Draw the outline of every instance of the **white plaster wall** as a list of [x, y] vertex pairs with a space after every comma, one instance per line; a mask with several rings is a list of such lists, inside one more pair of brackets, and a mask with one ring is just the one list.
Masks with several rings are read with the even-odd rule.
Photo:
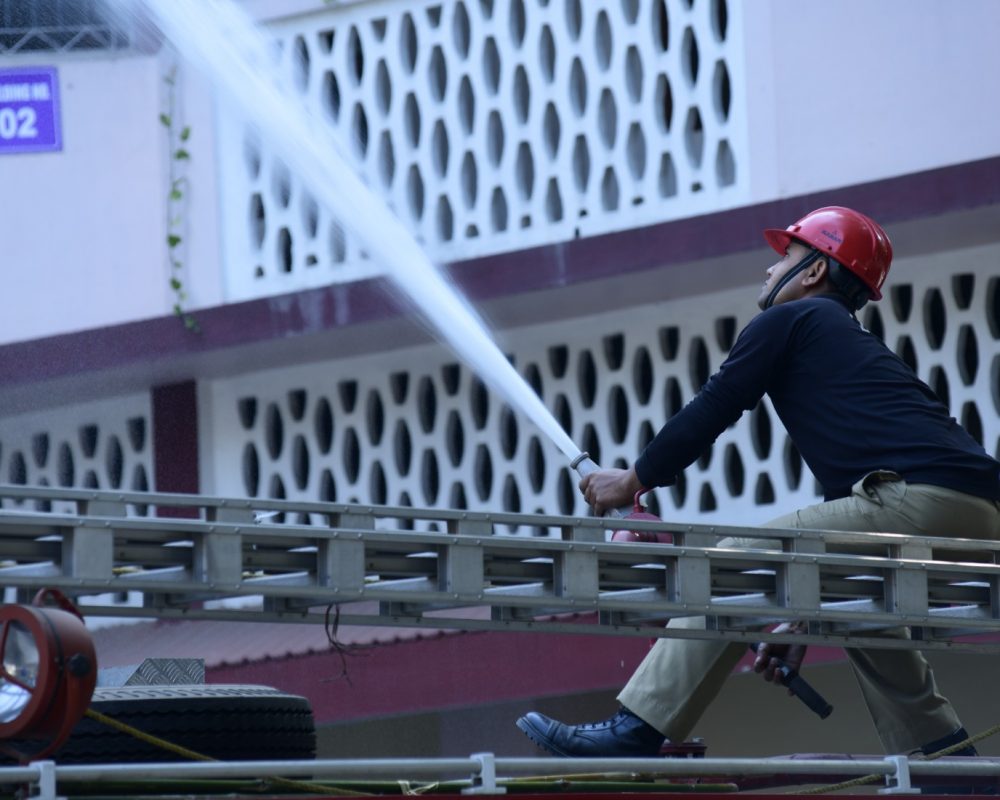
[[[162, 315], [170, 312], [174, 298], [169, 286], [166, 237], [168, 143], [159, 115], [164, 106], [164, 78], [171, 62], [167, 55], [106, 57], [35, 54], [30, 58], [6, 58], [4, 66], [54, 65], [58, 68], [63, 140], [62, 152], [0, 156], [0, 261], [5, 287], [0, 296], [0, 344]], [[192, 127], [189, 206], [183, 215], [197, 223], [187, 227], [185, 279], [193, 306], [219, 303], [213, 115], [210, 97], [197, 76], [182, 75], [179, 109]]]
[[757, 201], [812, 192], [994, 156], [1000, 153], [1000, 114], [996, 101], [995, 81], [1000, 72], [1000, 51], [995, 47], [1000, 30], [1000, 4], [993, 0], [833, 0], [774, 0], [747, 4], [743, 18], [750, 146], [751, 196]]

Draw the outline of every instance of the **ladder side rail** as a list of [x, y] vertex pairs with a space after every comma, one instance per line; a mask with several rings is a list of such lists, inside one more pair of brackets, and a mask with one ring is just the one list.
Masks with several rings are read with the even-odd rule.
[[[240, 534], [246, 541], [254, 543], [258, 540], [275, 548], [277, 552], [287, 552], [280, 544], [293, 548], [315, 547], [332, 534], [320, 532], [309, 526], [300, 526], [280, 536], [268, 527], [170, 520], [145, 520], [101, 518], [80, 519], [69, 517], [66, 521], [78, 521], [73, 530], [93, 529], [109, 530], [119, 539], [139, 540], [146, 539], [181, 542], [188, 534], [192, 540], [209, 532], [230, 535]], [[562, 548], [573, 548], [577, 544], [551, 539], [529, 539], [518, 537], [490, 537], [490, 547], [522, 552], [523, 557], [551, 557]], [[449, 541], [447, 534], [371, 531], [365, 534], [366, 540], [392, 547], [423, 547], [432, 548]], [[922, 547], [898, 550], [904, 555], [911, 553], [916, 557], [909, 559], [937, 570], [987, 570], [991, 565], [976, 563], [931, 562], [927, 557], [929, 549]], [[651, 545], [629, 544], [628, 548], [645, 557], [646, 553], [702, 558], [711, 548], [691, 548]], [[22, 519], [17, 521], [23, 535], [25, 525], [37, 526], [39, 535], [56, 535], [48, 521]], [[744, 550], [738, 555], [728, 555], [720, 550], [713, 558], [770, 558], [769, 551]], [[870, 558], [874, 569], [881, 565], [879, 556], [842, 555], [852, 567], [856, 559]], [[800, 539], [791, 553], [794, 559], [807, 540]], [[821, 554], [817, 546], [810, 547], [827, 560], [839, 557], [837, 553]], [[615, 546], [604, 542], [595, 546], [602, 549]], [[157, 535], [145, 536], [152, 531]]]
[[[297, 511], [331, 515], [349, 513], [366, 515], [377, 519], [428, 520], [480, 520], [517, 527], [528, 526], [560, 528], [570, 524], [579, 529], [593, 527], [611, 531], [621, 526], [620, 521], [595, 518], [568, 518], [560, 516], [447, 510], [306, 501], [275, 500], [264, 498], [238, 498], [166, 493], [109, 491], [0, 484], [0, 499], [78, 500], [91, 506], [104, 502], [146, 507], [166, 507], [199, 506], [205, 509], [240, 509], [247, 511], [270, 509], [289, 512]], [[903, 543], [907, 540], [928, 538], [894, 534], [874, 534], [838, 531], [807, 531], [796, 529], [765, 529], [753, 527], [683, 524], [636, 520], [628, 523], [637, 530], [655, 530], [682, 535], [686, 532], [712, 534], [716, 539], [728, 537], [782, 538], [818, 535], [830, 543], [865, 542], [868, 536], [884, 537], [885, 542], [895, 539]], [[934, 538], [930, 540], [932, 548], [945, 547], [956, 549], [970, 548], [1000, 552], [1000, 543], [982, 540]], [[216, 511], [204, 521], [212, 522], [220, 518]], [[29, 512], [46, 516], [53, 512]], [[10, 509], [3, 509], [0, 515], [10, 513]]]
[[[796, 552], [789, 554], [777, 554], [771, 551], [728, 551], [709, 548], [682, 548], [651, 545], [625, 544], [630, 557], [625, 561], [633, 563], [651, 556], [651, 561], [710, 556], [715, 560], [747, 561], [754, 559], [766, 562], [789, 557], [794, 561], [801, 560]], [[272, 533], [242, 526], [231, 526], [184, 523], [185, 530], [178, 530], [178, 525], [172, 522], [151, 522], [145, 523], [166, 532], [164, 539], [172, 539], [176, 545], [185, 543], [180, 534], [191, 532], [200, 535], [215, 533], [228, 535], [241, 534], [243, 539], [252, 544], [258, 536], [263, 540], [273, 542]], [[580, 546], [574, 543], [551, 540], [525, 540], [511, 537], [489, 539], [489, 547], [495, 551], [509, 550], [516, 557], [534, 558], [555, 557], [556, 553]], [[396, 547], [402, 550], [429, 549], [454, 541], [445, 534], [422, 534], [373, 531], [364, 535], [366, 542]], [[924, 558], [908, 559], [937, 573], [953, 572], [955, 579], [964, 574], [978, 576], [996, 572], [996, 564], [932, 562]], [[841, 564], [852, 569], [869, 563], [872, 571], [889, 566], [897, 566], [907, 559], [885, 559], [874, 556], [855, 556], [834, 553], [820, 554], [816, 556], [829, 565]], [[317, 548], [325, 539], [338, 534], [303, 528], [295, 532], [306, 534], [287, 541], [296, 548]], [[131, 539], [136, 535], [135, 525], [128, 520], [124, 531], [115, 530], [107, 519], [87, 522], [77, 528], [91, 527]], [[605, 555], [616, 553], [614, 544], [591, 545]], [[290, 549], [276, 548], [271, 555], [287, 559]], [[45, 525], [38, 534], [59, 535]], [[809, 563], [820, 562], [809, 555]], [[926, 550], [921, 550], [918, 555], [926, 555]]]
[[[731, 536], [781, 539], [813, 537], [826, 542], [830, 551], [836, 551], [841, 544], [859, 548], [869, 544], [876, 548], [919, 541], [929, 544], [934, 549], [943, 548], [950, 551], [962, 551], [995, 561], [1000, 550], [1000, 542], [980, 540], [906, 536], [895, 534], [830, 531], [807, 531], [792, 529], [764, 529], [753, 527], [687, 525], [679, 526], [668, 523], [637, 520], [629, 523], [637, 530], [672, 532], [682, 542], [687, 534], [704, 534], [717, 540]], [[412, 521], [422, 519], [481, 521], [493, 525], [500, 523], [524, 526], [532, 524], [560, 528], [570, 525], [576, 530], [598, 529], [612, 530], [621, 526], [620, 521], [589, 518], [577, 519], [554, 516], [514, 514], [492, 514], [400, 508], [311, 503], [292, 503], [288, 501], [272, 501], [276, 504], [303, 509], [316, 509], [335, 516], [344, 513], [352, 513], [372, 519], [393, 516]], [[45, 518], [57, 525], [61, 515], [50, 512], [15, 512], [0, 509], [0, 529], [14, 517], [23, 520]], [[153, 495], [138, 493], [103, 493], [119, 502], [132, 500], [150, 503]], [[309, 526], [283, 526], [268, 526], [278, 538], [310, 530]], [[164, 518], [130, 516], [137, 526], [163, 524]], [[243, 500], [225, 499], [231, 508], [241, 508], [245, 511], [259, 504]], [[216, 520], [171, 519], [172, 524], [184, 531], [183, 522], [195, 526]], [[500, 537], [496, 538], [526, 538], [522, 537]], [[49, 492], [65, 491], [49, 489]]]

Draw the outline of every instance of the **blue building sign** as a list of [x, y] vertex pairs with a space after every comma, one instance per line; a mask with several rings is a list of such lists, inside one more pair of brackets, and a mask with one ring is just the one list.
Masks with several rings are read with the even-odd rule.
[[62, 143], [57, 70], [53, 67], [0, 68], [0, 154], [34, 152], [61, 151]]

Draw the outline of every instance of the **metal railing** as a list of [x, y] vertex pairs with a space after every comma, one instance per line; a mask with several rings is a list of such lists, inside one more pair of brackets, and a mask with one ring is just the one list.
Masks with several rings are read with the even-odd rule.
[[81, 782], [144, 781], [191, 779], [264, 778], [273, 775], [331, 781], [344, 780], [447, 781], [467, 794], [500, 794], [526, 776], [540, 779], [583, 774], [653, 779], [718, 777], [731, 779], [758, 776], [800, 776], [802, 784], [826, 782], [832, 775], [847, 778], [868, 775], [884, 775], [885, 793], [913, 793], [913, 777], [957, 776], [995, 781], [1000, 774], [1000, 758], [954, 758], [929, 761], [901, 756], [820, 759], [698, 758], [587, 759], [498, 757], [491, 753], [478, 753], [465, 758], [214, 762], [163, 764], [121, 764], [60, 766], [48, 760], [22, 767], [0, 768], [0, 784], [29, 783], [33, 788], [32, 796], [41, 800], [55, 800], [58, 788]]

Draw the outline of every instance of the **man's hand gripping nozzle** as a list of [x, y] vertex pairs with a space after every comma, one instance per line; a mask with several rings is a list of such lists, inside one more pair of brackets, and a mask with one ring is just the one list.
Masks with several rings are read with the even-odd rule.
[[[593, 461], [586, 451], [581, 451], [570, 463], [570, 468], [575, 470], [581, 479], [593, 473], [600, 471], [601, 467]], [[604, 517], [615, 519], [624, 518], [628, 516], [633, 510], [630, 506], [624, 506], [626, 507], [610, 509], [604, 513]]]

